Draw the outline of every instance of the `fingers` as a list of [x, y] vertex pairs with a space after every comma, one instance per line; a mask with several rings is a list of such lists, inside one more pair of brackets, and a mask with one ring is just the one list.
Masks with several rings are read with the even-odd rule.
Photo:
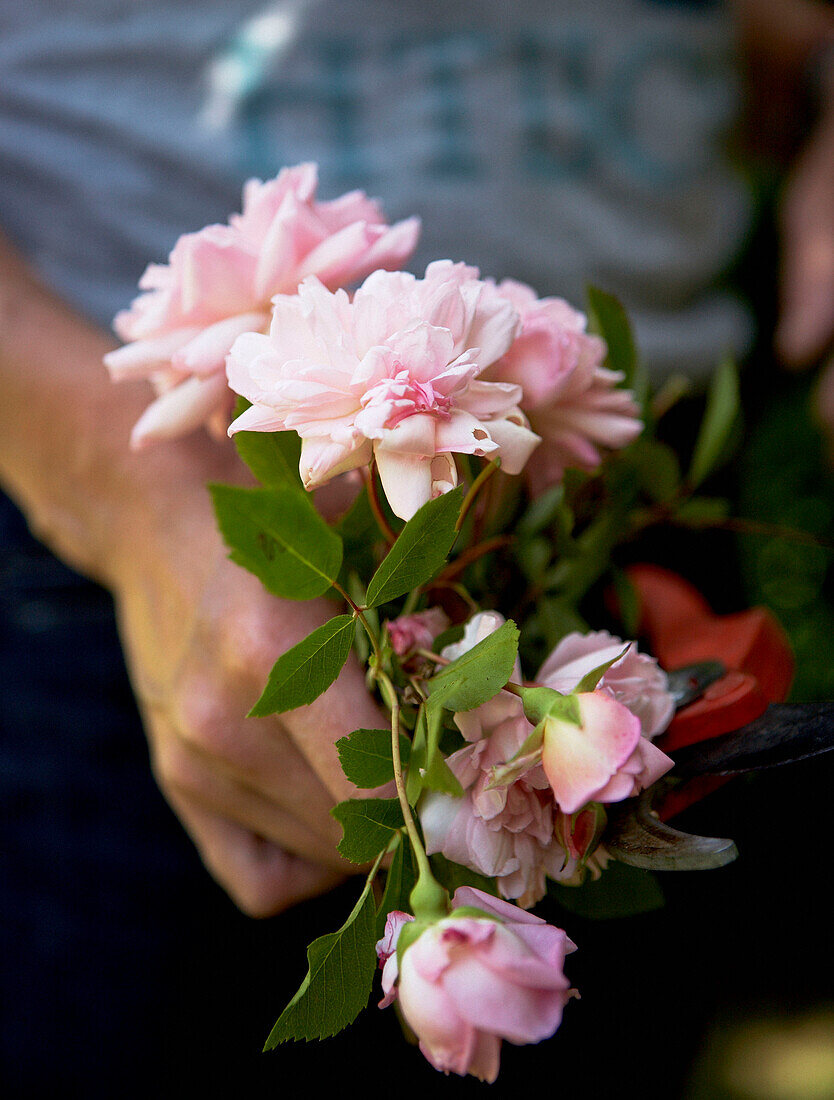
[[331, 812], [333, 797], [314, 772], [279, 721], [273, 718], [249, 719], [241, 716], [240, 700], [226, 699], [221, 691], [199, 678], [190, 677], [181, 685], [175, 701], [165, 710], [157, 712], [158, 720], [169, 721], [178, 740], [197, 754], [208, 768], [214, 768], [261, 795], [307, 825], [311, 831], [334, 849], [341, 835]]
[[[349, 872], [350, 866], [342, 861], [335, 849], [341, 832], [329, 812], [306, 819], [285, 808], [275, 797], [243, 782], [220, 759], [205, 754], [191, 742], [181, 736], [164, 715], [154, 714], [148, 716], [154, 773], [163, 792], [170, 800], [177, 798], [240, 826], [294, 854], [344, 873]], [[318, 786], [318, 781], [303, 762], [304, 775], [300, 787], [303, 791]], [[330, 804], [324, 790], [321, 795]]]
[[167, 793], [170, 803], [194, 842], [207, 869], [242, 911], [251, 917], [262, 918], [274, 915], [301, 901], [320, 895], [337, 885], [344, 875], [291, 855], [248, 830], [196, 804], [186, 795]]
[[[218, 644], [223, 667], [237, 686], [237, 706], [243, 714], [258, 698], [274, 663], [280, 655], [337, 612], [323, 600], [309, 603], [298, 603], [264, 597], [257, 580], [227, 562], [236, 595], [235, 614], [231, 617], [218, 589], [206, 601], [207, 618], [201, 633], [203, 656], [191, 662], [183, 671], [182, 684], [193, 674], [208, 676], [215, 670], [212, 664], [205, 664], [205, 654], [212, 654], [216, 661]], [[356, 796], [356, 789], [345, 779], [334, 743], [341, 737], [360, 727], [386, 728], [390, 722], [374, 705], [357, 662], [351, 657], [334, 685], [311, 704], [281, 715], [280, 723], [331, 796], [330, 803]], [[275, 723], [261, 719], [252, 719], [252, 727], [261, 736], [274, 736]]]
[[335, 743], [341, 737], [359, 728], [390, 728], [390, 720], [377, 708], [367, 690], [364, 679], [357, 662], [350, 658], [335, 684], [309, 706], [301, 707], [282, 716], [282, 723], [313, 770], [337, 801], [357, 796], [357, 790], [346, 778], [341, 768]]
[[785, 192], [781, 212], [782, 246], [781, 295], [780, 318], [775, 337], [777, 352], [786, 365], [798, 370], [813, 363], [824, 351], [834, 336], [834, 121], [819, 126], [812, 140], [799, 160]]

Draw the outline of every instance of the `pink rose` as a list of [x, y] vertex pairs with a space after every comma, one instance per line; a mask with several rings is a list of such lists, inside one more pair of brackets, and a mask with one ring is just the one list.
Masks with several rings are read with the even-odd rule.
[[419, 1039], [421, 1052], [436, 1069], [461, 1075], [470, 1074], [492, 1083], [498, 1075], [502, 1038], [518, 1045], [538, 1042], [552, 1035], [560, 1024], [565, 1004], [573, 994], [563, 971], [565, 955], [576, 948], [563, 931], [526, 912], [472, 888], [462, 887], [455, 892], [452, 908], [475, 907], [484, 915], [452, 915], [430, 926], [405, 950], [399, 974], [395, 947], [403, 926], [410, 918], [404, 913], [390, 913], [384, 937], [377, 946], [383, 968], [384, 1006], [397, 996], [404, 1017]]
[[559, 298], [538, 299], [533, 289], [521, 283], [506, 279], [495, 288], [520, 314], [522, 325], [520, 334], [506, 354], [489, 369], [488, 378], [519, 384], [525, 392], [519, 406], [529, 413], [531, 424], [543, 441], [526, 472], [536, 494], [562, 479], [566, 467], [593, 471], [602, 461], [603, 451], [623, 448], [641, 433], [640, 411], [630, 391], [616, 388], [623, 374], [602, 368], [607, 346], [600, 338], [586, 333], [586, 317]]
[[673, 766], [673, 761], [641, 735], [639, 719], [627, 708], [601, 690], [574, 695], [579, 708], [581, 725], [551, 715], [544, 719], [541, 763], [560, 809], [567, 814], [574, 814], [589, 802], [616, 802], [635, 795], [655, 781]]
[[402, 657], [415, 648], [429, 648], [436, 637], [448, 628], [450, 624], [449, 618], [441, 608], [433, 607], [424, 611], [402, 616], [385, 624], [395, 655]]
[[[503, 691], [482, 706], [455, 715], [455, 721], [469, 745], [452, 754], [446, 761], [464, 789], [463, 799], [439, 792], [425, 792], [418, 807], [428, 853], [442, 853], [446, 858], [495, 879], [502, 897], [516, 899], [525, 907], [533, 906], [546, 892], [545, 876], [561, 879], [571, 876], [577, 867], [554, 837], [554, 816], [556, 809], [548, 782], [541, 767], [531, 767], [506, 787], [491, 788], [493, 768], [514, 756], [532, 729], [519, 698]], [[444, 647], [441, 656], [454, 661], [499, 628], [506, 619], [496, 611], [479, 612], [467, 622], [462, 640]], [[512, 678], [521, 681], [521, 668], [517, 661]]]
[[517, 406], [522, 393], [517, 385], [481, 380], [481, 373], [507, 351], [516, 335], [519, 320], [513, 307], [476, 278], [478, 270], [446, 261], [430, 264], [422, 281], [406, 273], [377, 271], [349, 298], [342, 290], [333, 294], [314, 278], [305, 279], [295, 296], [276, 296], [269, 335], [247, 333], [236, 340], [226, 365], [230, 386], [253, 404], [229, 430], [296, 431], [302, 440], [300, 473], [308, 490], [375, 459], [386, 496], [395, 514], [408, 520], [422, 504], [457, 485], [456, 453], [501, 457], [505, 471], [518, 474], [539, 441]]
[[428, 854], [439, 852], [452, 861], [495, 879], [502, 897], [517, 899], [525, 908], [533, 905], [544, 896], [546, 875], [557, 880], [571, 877], [578, 862], [570, 857], [554, 835], [554, 820], [557, 810], [547, 777], [540, 765], [529, 768], [507, 786], [491, 788], [493, 769], [515, 755], [532, 729], [523, 712], [519, 698], [503, 692], [485, 705], [455, 717], [471, 743], [448, 757], [447, 763], [465, 791], [462, 799], [440, 792], [426, 792], [419, 804], [419, 815]]
[[[652, 738], [665, 730], [674, 714], [675, 701], [668, 689], [668, 678], [655, 659], [639, 652], [636, 643], [631, 642], [627, 652], [606, 671], [597, 687], [606, 692], [640, 718], [643, 736]], [[583, 634], [576, 632], [566, 635], [558, 644], [542, 665], [537, 675], [537, 681], [564, 694], [572, 692], [586, 674], [622, 653], [626, 643], [604, 630]]]
[[[556, 719], [546, 720], [542, 748], [512, 763], [533, 728], [518, 697], [503, 691], [480, 707], [455, 715], [455, 721], [468, 744], [446, 760], [465, 792], [461, 799], [441, 792], [424, 793], [418, 808], [428, 853], [441, 853], [452, 861], [495, 879], [500, 893], [528, 908], [545, 895], [546, 877], [569, 882], [590, 853], [590, 847], [575, 835], [575, 825], [566, 825], [563, 815], [573, 815], [589, 802], [614, 802], [637, 794], [672, 767], [672, 761], [641, 734], [641, 719], [654, 734], [665, 728], [674, 706], [664, 674], [653, 660], [633, 648], [605, 674], [597, 691], [578, 695], [583, 727]], [[569, 635], [556, 648], [539, 671], [538, 682], [563, 694], [572, 693], [584, 675], [622, 652], [624, 643], [603, 631], [586, 635]], [[462, 641], [443, 648], [442, 656], [454, 661], [498, 628], [505, 620], [498, 612], [480, 612], [467, 623]], [[521, 667], [515, 667], [514, 680], [521, 682]]]
[[378, 206], [361, 192], [351, 192], [331, 202], [316, 202], [317, 170], [312, 163], [282, 170], [278, 177], [265, 183], [252, 179], [244, 186], [242, 214], [231, 215], [228, 225], [213, 225], [179, 238], [166, 265], [150, 264], [139, 283], [144, 293], [115, 318], [114, 327], [127, 345], [104, 357], [113, 379], [151, 378], [159, 395], [139, 420], [131, 436], [135, 449], [159, 439], [176, 437], [206, 422], [223, 435], [232, 403], [225, 376], [225, 359], [237, 335], [266, 328], [269, 319], [271, 298], [277, 293], [293, 293], [304, 276], [315, 275], [331, 289], [356, 281], [378, 268], [398, 268], [413, 251], [420, 226], [415, 218], [387, 227]]

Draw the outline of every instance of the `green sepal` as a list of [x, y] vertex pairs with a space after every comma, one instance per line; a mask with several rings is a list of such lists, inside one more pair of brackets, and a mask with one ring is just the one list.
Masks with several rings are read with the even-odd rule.
[[491, 790], [507, 786], [512, 783], [522, 774], [540, 762], [546, 721], [546, 717], [534, 728], [514, 755], [506, 763], [494, 765], [491, 769], [490, 776], [486, 789]]
[[538, 726], [550, 713], [555, 701], [560, 698], [565, 698], [562, 694], [550, 688], [540, 686], [538, 687], [520, 687], [520, 693], [525, 716], [534, 726]]
[[411, 892], [416, 882], [417, 874], [410, 842], [406, 833], [398, 833], [394, 839], [395, 846], [391, 864], [387, 873], [384, 891], [377, 910], [377, 935], [380, 939], [384, 934], [387, 915], [394, 910], [403, 911], [408, 905]]
[[578, 811], [571, 815], [571, 827], [580, 815], [591, 811], [594, 815], [594, 828], [592, 837], [586, 849], [579, 862], [579, 869], [584, 869], [588, 860], [593, 854], [601, 841], [607, 825], [608, 819], [607, 813], [602, 803], [592, 801], [588, 803]]
[[582, 723], [578, 700], [574, 693], [565, 695], [553, 689], [542, 687], [521, 687], [520, 692], [525, 715], [530, 722], [537, 726], [549, 717], [569, 722], [579, 727]]
[[501, 919], [494, 914], [489, 913], [474, 906], [461, 906], [455, 908], [452, 913], [455, 917], [466, 917], [490, 920], [496, 923], [504, 923]]
[[398, 967], [401, 971], [403, 956], [405, 952], [435, 921], [416, 920], [403, 923], [397, 942], [397, 957]]
[[575, 688], [572, 694], [578, 694], [591, 692], [595, 690], [605, 673], [618, 661], [623, 658], [631, 647], [630, 641], [620, 653], [608, 661], [601, 664], [583, 676]]

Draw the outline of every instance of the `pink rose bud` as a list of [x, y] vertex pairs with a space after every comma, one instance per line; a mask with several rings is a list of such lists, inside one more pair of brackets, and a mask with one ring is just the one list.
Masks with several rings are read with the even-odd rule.
[[392, 647], [396, 655], [400, 657], [417, 648], [429, 648], [436, 637], [449, 627], [451, 621], [441, 608], [434, 607], [425, 611], [399, 617], [395, 620], [386, 622], [388, 632]]
[[493, 1082], [498, 1074], [502, 1038], [518, 1045], [538, 1042], [552, 1035], [560, 1024], [564, 1005], [573, 994], [563, 971], [564, 955], [576, 949], [564, 932], [533, 915], [473, 888], [463, 887], [455, 892], [452, 908], [474, 907], [484, 915], [453, 914], [428, 927], [403, 953], [401, 970], [397, 974], [396, 942], [408, 916], [402, 913], [389, 913], [385, 936], [376, 947], [383, 961], [384, 1006], [397, 995], [403, 1016], [418, 1037], [421, 1051], [436, 1069]]
[[[549, 716], [544, 720], [542, 755], [542, 765], [560, 808], [564, 813], [573, 814], [590, 801], [617, 801], [635, 793], [637, 771], [631, 771], [633, 754], [642, 744], [654, 748], [641, 734], [640, 720], [626, 707], [600, 691], [576, 694], [581, 721], [579, 726], [565, 718]], [[628, 774], [628, 779], [622, 778], [624, 772]]]

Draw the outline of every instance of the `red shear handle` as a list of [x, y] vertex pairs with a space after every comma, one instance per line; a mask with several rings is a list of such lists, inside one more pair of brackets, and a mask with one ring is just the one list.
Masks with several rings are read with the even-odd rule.
[[[793, 677], [794, 661], [784, 631], [767, 609], [757, 608], [723, 616], [714, 614], [705, 599], [690, 583], [674, 573], [649, 563], [629, 567], [627, 572], [641, 599], [640, 632], [648, 638], [652, 650], [664, 668], [673, 669], [702, 661], [720, 660], [729, 672], [707, 690], [701, 698], [679, 710], [657, 745], [668, 752], [736, 730], [760, 716], [770, 703], [785, 700]], [[669, 818], [723, 782], [719, 777], [704, 777], [699, 781], [689, 782], [666, 798], [660, 816]]]

